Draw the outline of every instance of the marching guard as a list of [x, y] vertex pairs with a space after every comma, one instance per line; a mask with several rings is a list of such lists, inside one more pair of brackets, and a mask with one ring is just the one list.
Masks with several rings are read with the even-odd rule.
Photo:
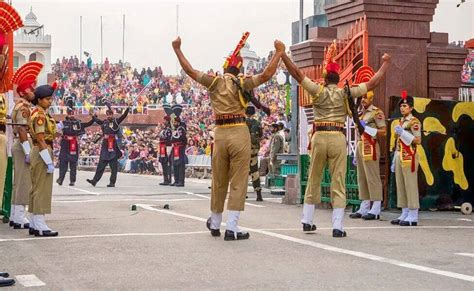
[[172, 111], [171, 106], [167, 105], [163, 105], [164, 110], [166, 114], [164, 118], [164, 122], [162, 126], [162, 130], [160, 131], [159, 142], [159, 161], [162, 167], [163, 171], [163, 175], [164, 181], [158, 185], [171, 185], [172, 175], [172, 159], [171, 155], [172, 145], [171, 141], [172, 137], [171, 118]]
[[117, 177], [118, 165], [118, 160], [122, 155], [122, 153], [118, 146], [117, 139], [120, 133], [120, 125], [125, 119], [130, 111], [130, 107], [127, 108], [119, 118], [115, 118], [113, 109], [109, 106], [106, 112], [107, 118], [104, 120], [100, 120], [94, 115], [93, 119], [97, 124], [101, 126], [102, 134], [102, 141], [99, 162], [93, 179], [87, 179], [88, 182], [95, 187], [97, 183], [101, 178], [107, 165], [109, 165], [111, 170], [110, 182], [106, 187], [115, 187]]
[[50, 229], [45, 222], [45, 215], [51, 213], [51, 208], [53, 181], [54, 166], [53, 159], [53, 144], [56, 132], [56, 122], [47, 111], [53, 100], [52, 96], [56, 88], [56, 82], [52, 86], [48, 85], [44, 85], [40, 86], [35, 89], [35, 97], [32, 103], [36, 106], [31, 115], [30, 122], [30, 130], [33, 142], [33, 147], [30, 154], [31, 166], [31, 174], [32, 184], [30, 198], [29, 211], [33, 214], [33, 218], [30, 224], [30, 234], [37, 236], [57, 236], [58, 232]]
[[414, 98], [408, 95], [406, 91], [403, 91], [401, 100], [399, 102], [399, 106], [402, 117], [399, 124], [394, 128], [396, 136], [394, 157], [391, 168], [391, 172], [395, 172], [397, 193], [397, 206], [402, 209], [402, 214], [398, 218], [391, 221], [391, 224], [403, 226], [417, 226], [418, 220], [418, 212], [420, 205], [419, 200], [418, 179], [419, 156], [417, 153], [417, 145], [421, 144], [421, 122], [411, 114], [414, 106]]
[[[17, 87], [16, 91], [20, 97], [15, 104], [12, 114], [12, 118], [14, 138], [12, 149], [12, 153], [14, 164], [14, 171], [13, 192], [11, 206], [10, 225], [16, 229], [30, 228], [30, 222], [26, 216], [26, 207], [30, 202], [30, 195], [32, 183], [31, 171], [30, 168], [32, 141], [29, 131], [30, 118], [32, 109], [32, 102], [35, 97], [34, 93], [38, 75], [43, 67], [42, 63], [34, 62], [30, 62], [25, 64], [16, 71], [13, 77], [12, 81]], [[29, 209], [30, 214], [32, 209]], [[33, 218], [31, 213], [30, 218]]]
[[177, 104], [172, 106], [172, 126], [173, 128], [171, 140], [172, 146], [172, 158], [174, 177], [174, 182], [171, 186], [181, 187], [185, 187], [185, 166], [187, 163], [187, 158], [185, 152], [185, 148], [187, 144], [187, 133], [186, 124], [182, 121], [180, 117], [182, 110], [182, 106]]
[[256, 112], [255, 106], [249, 105], [246, 110], [247, 117], [246, 122], [249, 130], [251, 142], [250, 172], [250, 176], [252, 181], [252, 184], [257, 196], [256, 201], [262, 202], [263, 200], [261, 192], [262, 190], [258, 166], [258, 156], [260, 149], [260, 144], [263, 133], [262, 128], [260, 123], [257, 119], [253, 117]]
[[[23, 26], [23, 23], [20, 16], [16, 10], [10, 5], [5, 0], [0, 3], [0, 9], [2, 12], [2, 16], [0, 19], [0, 206], [0, 210], [5, 210], [4, 215], [8, 215], [7, 208], [11, 201], [11, 197], [4, 197], [4, 190], [6, 179], [8, 162], [6, 129], [7, 123], [7, 114], [10, 113], [7, 104], [7, 96], [4, 92], [8, 91], [7, 85], [11, 80], [5, 80], [8, 75], [9, 68], [13, 67], [13, 63], [10, 62], [9, 53], [14, 50], [12, 41], [9, 41], [8, 35], [12, 36], [13, 32]], [[16, 282], [13, 278], [9, 278], [10, 274], [6, 272], [0, 272], [0, 287], [13, 286]], [[8, 265], [8, 262], [4, 262], [4, 265]], [[21, 163], [25, 163], [24, 159]], [[27, 198], [30, 195], [26, 194]]]
[[86, 128], [94, 124], [94, 118], [92, 117], [90, 121], [84, 123], [75, 117], [74, 102], [71, 97], [66, 100], [67, 108], [67, 115], [64, 121], [61, 122], [62, 126], [62, 136], [60, 144], [59, 163], [59, 176], [56, 182], [61, 186], [64, 180], [69, 165], [70, 173], [70, 181], [69, 186], [74, 186], [76, 181], [77, 165], [80, 152], [78, 140], [85, 132], [85, 128]]
[[351, 88], [348, 92], [337, 86], [340, 80], [339, 75], [340, 66], [333, 61], [336, 51], [336, 45], [334, 42], [328, 50], [325, 60], [325, 84], [319, 84], [312, 81], [302, 73], [285, 53], [282, 58], [289, 72], [312, 97], [314, 116], [313, 133], [311, 141], [311, 158], [308, 183], [304, 198], [303, 217], [301, 221], [305, 232], [317, 230], [313, 222], [315, 204], [321, 202], [321, 182], [325, 165], [329, 164], [331, 179], [331, 201], [333, 209], [332, 221], [333, 225], [333, 237], [343, 237], [347, 235], [343, 228], [343, 220], [346, 203], [345, 179], [347, 165], [346, 161], [347, 157], [346, 138], [344, 134], [344, 124], [349, 112], [348, 98], [359, 98], [375, 88], [380, 82], [388, 67], [390, 57], [387, 53], [382, 57], [383, 65], [375, 75], [366, 83], [362, 83], [355, 87]]
[[[245, 200], [247, 192], [248, 176], [250, 166], [251, 146], [249, 130], [246, 124], [245, 111], [249, 101], [247, 92], [269, 80], [275, 73], [281, 56], [285, 50], [284, 44], [279, 41], [275, 41], [276, 52], [262, 74], [246, 77], [238, 77], [243, 61], [240, 55], [240, 51], [249, 35], [247, 31], [232, 54], [227, 59], [224, 65], [224, 76], [214, 76], [208, 75], [193, 68], [181, 50], [181, 41], [179, 37], [171, 43], [173, 48], [184, 71], [194, 80], [206, 87], [210, 93], [211, 106], [216, 119], [215, 138], [212, 161], [212, 176], [211, 215], [206, 224], [212, 236], [221, 236], [220, 229], [226, 196], [230, 185], [229, 199], [227, 205], [228, 217], [224, 239], [229, 240], [249, 239], [249, 233], [239, 230], [238, 223], [240, 212], [244, 210]], [[258, 103], [253, 98], [249, 100]]]
[[[365, 220], [380, 220], [381, 204], [383, 197], [382, 183], [380, 175], [380, 151], [379, 138], [386, 136], [385, 116], [382, 110], [373, 105], [374, 94], [373, 90], [362, 96], [361, 105], [361, 110], [359, 113], [359, 119], [364, 132], [359, 133], [355, 156], [357, 169], [357, 176], [359, 188], [359, 197], [361, 204], [358, 211], [349, 215], [353, 219], [361, 218]], [[369, 73], [365, 74], [369, 79], [360, 80], [364, 77], [355, 76], [357, 83], [370, 81], [370, 76], [373, 76], [373, 71], [366, 66], [367, 70], [358, 70], [358, 75], [365, 71]]]

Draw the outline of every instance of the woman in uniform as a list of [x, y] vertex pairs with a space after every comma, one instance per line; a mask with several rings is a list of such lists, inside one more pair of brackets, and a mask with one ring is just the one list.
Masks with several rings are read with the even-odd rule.
[[56, 132], [56, 122], [47, 111], [53, 100], [52, 96], [56, 88], [55, 82], [53, 86], [47, 85], [43, 85], [36, 88], [33, 103], [36, 107], [32, 112], [30, 120], [30, 129], [33, 142], [33, 147], [30, 154], [31, 166], [32, 190], [31, 190], [29, 207], [30, 211], [33, 215], [32, 223], [30, 225], [30, 234], [37, 236], [57, 236], [58, 232], [51, 230], [47, 225], [45, 221], [45, 215], [51, 213], [52, 192], [54, 167], [52, 150], [54, 137]]

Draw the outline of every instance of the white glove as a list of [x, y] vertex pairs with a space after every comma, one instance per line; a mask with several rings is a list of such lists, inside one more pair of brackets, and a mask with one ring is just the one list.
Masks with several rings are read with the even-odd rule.
[[30, 154], [31, 148], [28, 140], [27, 140], [25, 141], [21, 144], [21, 145], [25, 154], [26, 155], [28, 156]]
[[390, 171], [393, 173], [395, 173], [395, 158], [397, 154], [398, 156], [399, 152], [397, 151], [395, 151], [394, 154], [390, 168]]
[[50, 164], [53, 165], [53, 162], [48, 150], [49, 149], [44, 149], [39, 152], [39, 153], [45, 164], [49, 166]]
[[401, 133], [400, 138], [406, 145], [411, 145], [414, 139], [414, 136], [410, 133], [407, 131], [405, 130]]
[[64, 127], [64, 125], [62, 121], [56, 124], [57, 131], [58, 130], [62, 130]]
[[52, 164], [48, 164], [47, 167], [48, 167], [47, 169], [47, 173], [50, 174], [54, 173], [54, 165]]
[[372, 127], [366, 126], [364, 130], [364, 132], [368, 134], [373, 137], [375, 137], [377, 133], [377, 129]]

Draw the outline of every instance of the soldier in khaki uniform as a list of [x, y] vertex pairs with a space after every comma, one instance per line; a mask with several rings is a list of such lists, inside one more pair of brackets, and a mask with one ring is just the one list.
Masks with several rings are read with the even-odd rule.
[[36, 85], [36, 79], [43, 66], [41, 63], [34, 62], [30, 62], [25, 64], [16, 71], [12, 80], [17, 87], [16, 91], [20, 97], [15, 104], [12, 114], [12, 121], [14, 125], [14, 140], [12, 148], [12, 152], [14, 163], [14, 176], [12, 202], [12, 209], [10, 219], [10, 225], [16, 229], [29, 228], [30, 224], [25, 213], [25, 207], [29, 204], [31, 188], [30, 159], [30, 154], [32, 145], [32, 141], [28, 134], [32, 106], [31, 103], [34, 98], [34, 88]]
[[251, 139], [251, 147], [250, 170], [250, 175], [252, 182], [252, 184], [257, 196], [256, 201], [262, 202], [263, 200], [261, 192], [262, 188], [261, 187], [259, 171], [258, 166], [258, 156], [260, 149], [260, 142], [263, 135], [262, 127], [260, 123], [257, 119], [253, 117], [256, 111], [254, 106], [248, 106], [246, 112], [247, 117], [246, 121], [249, 131]]
[[418, 221], [419, 198], [418, 185], [418, 175], [419, 157], [416, 150], [417, 146], [421, 143], [421, 124], [419, 120], [411, 114], [414, 104], [414, 100], [412, 96], [408, 96], [405, 90], [400, 101], [399, 105], [402, 116], [400, 124], [395, 127], [395, 132], [397, 136], [395, 144], [396, 146], [391, 168], [392, 172], [395, 172], [397, 191], [397, 206], [402, 209], [402, 213], [400, 217], [390, 222], [393, 224], [398, 224], [401, 226], [416, 226]]
[[270, 143], [270, 157], [269, 170], [272, 175], [280, 175], [281, 171], [281, 161], [276, 159], [278, 154], [282, 154], [284, 151], [284, 147], [285, 143], [284, 138], [279, 130], [279, 125], [278, 123], [274, 123], [273, 125], [272, 123], [272, 135]]
[[[359, 116], [364, 132], [358, 135], [357, 149], [355, 157], [357, 164], [357, 174], [359, 189], [359, 199], [362, 200], [360, 208], [357, 212], [350, 214], [350, 218], [361, 218], [365, 220], [377, 220], [380, 218], [381, 206], [381, 202], [383, 198], [382, 185], [380, 174], [380, 147], [377, 139], [386, 135], [386, 130], [385, 117], [383, 111], [372, 104], [374, 95], [372, 90], [362, 97], [362, 111]], [[372, 207], [369, 206], [373, 202]]]
[[[342, 224], [346, 202], [345, 184], [347, 151], [344, 130], [344, 123], [349, 112], [347, 98], [347, 94], [344, 89], [338, 87], [339, 79], [339, 65], [329, 59], [326, 66], [325, 85], [314, 83], [301, 72], [285, 53], [282, 58], [289, 72], [312, 97], [315, 121], [313, 127], [314, 131], [311, 142], [311, 161], [308, 184], [305, 195], [302, 223], [304, 231], [313, 231], [317, 228], [312, 222], [316, 203], [321, 203], [321, 182], [324, 169], [328, 163], [331, 177], [331, 202], [333, 209], [333, 237], [346, 237]], [[386, 54], [382, 57], [384, 64], [370, 81], [359, 85], [350, 89], [352, 98], [361, 97], [369, 91], [374, 89], [379, 83], [387, 70], [390, 56]], [[335, 44], [328, 50], [335, 52]]]
[[283, 43], [275, 41], [276, 52], [272, 59], [263, 73], [250, 77], [238, 78], [243, 60], [238, 53], [245, 43], [245, 39], [243, 38], [232, 55], [227, 60], [223, 76], [211, 76], [194, 69], [185, 57], [181, 49], [181, 40], [179, 36], [172, 44], [174, 50], [184, 71], [192, 78], [207, 88], [210, 93], [211, 105], [216, 118], [215, 139], [212, 162], [212, 179], [211, 216], [207, 223], [212, 236], [220, 236], [220, 228], [225, 200], [230, 181], [230, 190], [227, 208], [229, 212], [224, 240], [231, 240], [248, 239], [250, 234], [241, 231], [238, 227], [239, 211], [243, 211], [246, 197], [250, 159], [250, 151], [251, 145], [249, 131], [245, 122], [245, 112], [247, 105], [241, 89], [248, 91], [269, 80], [276, 71], [279, 60], [285, 49]]
[[32, 112], [30, 119], [30, 130], [34, 145], [30, 153], [31, 167], [32, 187], [30, 197], [29, 211], [33, 214], [32, 225], [30, 229], [35, 236], [57, 236], [58, 232], [51, 230], [47, 225], [45, 221], [45, 214], [51, 214], [51, 208], [54, 167], [52, 150], [54, 138], [56, 133], [56, 121], [45, 111], [50, 107], [52, 100], [52, 96], [56, 87], [54, 83], [53, 86], [47, 85], [38, 86], [35, 90], [35, 97], [32, 103], [37, 106]]

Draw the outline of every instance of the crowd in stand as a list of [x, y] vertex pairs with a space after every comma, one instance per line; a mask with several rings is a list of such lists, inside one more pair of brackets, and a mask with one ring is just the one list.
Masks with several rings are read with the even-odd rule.
[[[120, 63], [112, 64], [106, 59], [103, 65], [93, 65], [90, 56], [87, 61], [81, 63], [76, 56], [59, 60], [53, 65], [53, 71], [58, 81], [58, 90], [56, 91], [54, 105], [63, 107], [65, 98], [73, 97], [76, 107], [82, 108], [85, 113], [107, 104], [114, 106], [125, 106], [128, 100], [138, 99], [133, 109], [134, 113], [145, 113], [147, 106], [154, 105], [159, 107], [164, 103], [173, 102], [177, 99], [169, 100], [170, 95], [175, 97], [180, 92], [184, 109], [181, 117], [187, 125], [188, 144], [186, 150], [186, 155], [210, 155], [211, 150], [213, 123], [213, 115], [207, 90], [188, 77], [164, 75], [160, 67], [143, 69], [140, 72], [127, 64]], [[156, 152], [160, 126], [152, 125], [145, 129], [136, 129], [124, 128], [121, 141], [123, 154], [120, 164], [121, 170], [134, 173], [155, 173], [158, 165]], [[287, 120], [284, 114], [286, 89], [277, 84], [275, 77], [269, 82], [264, 84], [255, 90], [256, 95], [262, 103], [268, 106], [272, 112], [272, 116], [266, 116], [263, 112], [257, 111], [258, 118], [262, 124], [264, 136], [261, 142], [261, 157], [269, 152], [269, 144], [271, 132], [270, 125], [277, 121], [282, 121], [287, 125]], [[99, 155], [100, 147], [100, 133], [98, 127], [93, 127], [81, 137], [81, 157], [94, 156]], [[146, 85], [147, 87], [138, 97], [138, 94]], [[251, 75], [259, 72], [252, 70]], [[59, 153], [57, 146], [54, 153]]]

